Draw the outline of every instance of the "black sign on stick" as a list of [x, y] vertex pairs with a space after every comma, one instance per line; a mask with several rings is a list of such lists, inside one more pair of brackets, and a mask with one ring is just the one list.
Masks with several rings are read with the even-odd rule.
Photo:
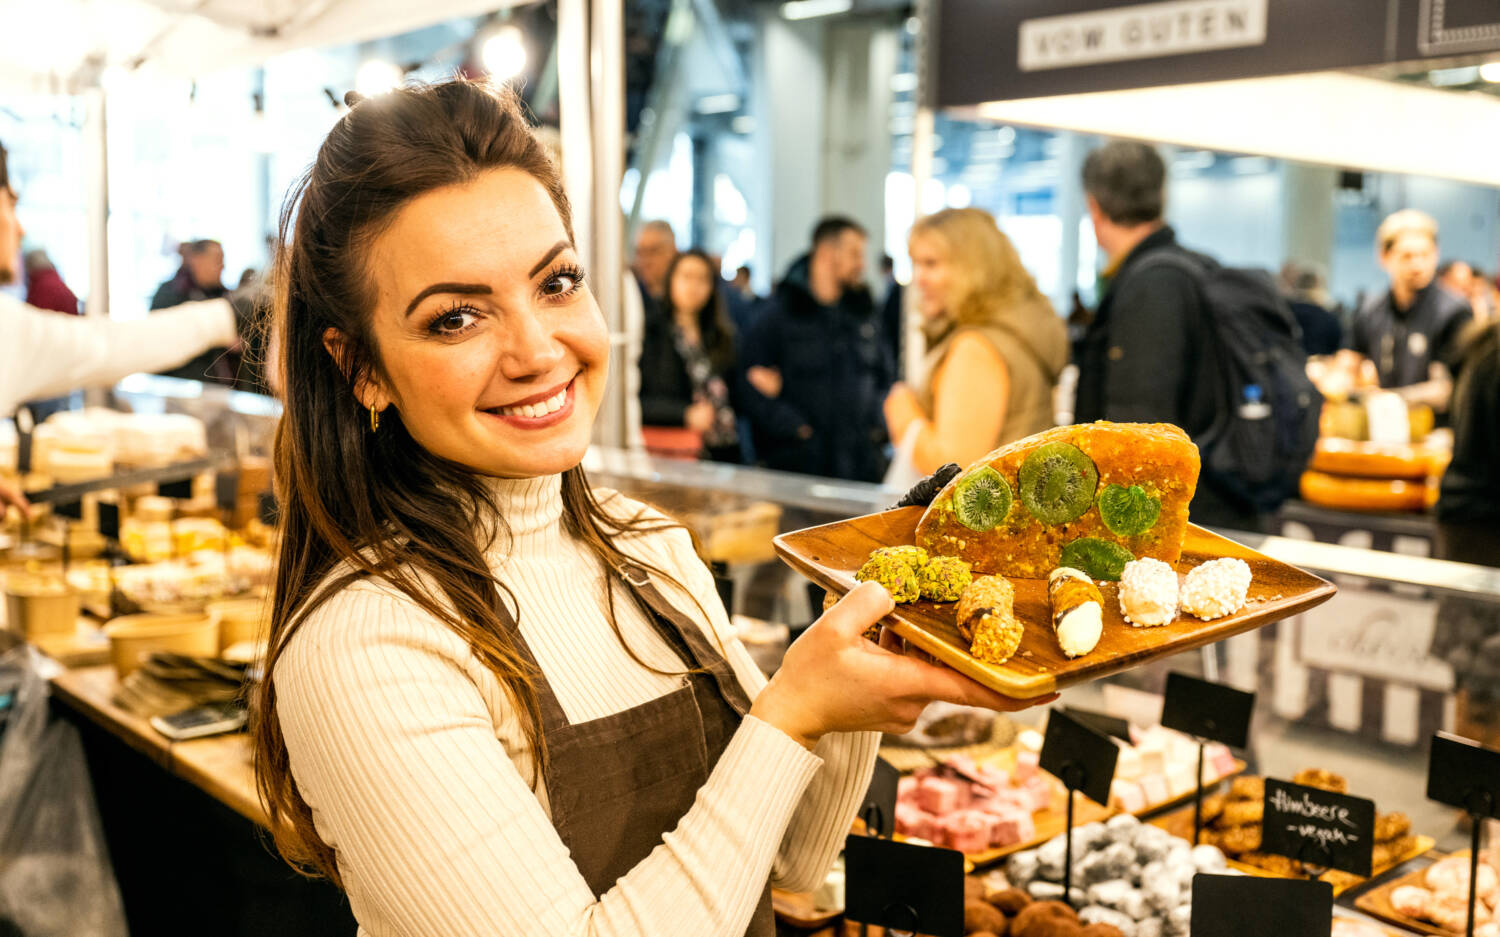
[[1071, 790], [1076, 790], [1102, 805], [1108, 805], [1109, 793], [1119, 753], [1118, 746], [1111, 740], [1065, 712], [1054, 710], [1049, 715], [1039, 760], [1040, 767], [1057, 777]]
[[1478, 865], [1484, 817], [1500, 818], [1500, 752], [1487, 749], [1471, 740], [1440, 731], [1432, 739], [1427, 796], [1433, 800], [1462, 808], [1469, 814], [1471, 830], [1469, 865], [1469, 889], [1467, 901], [1466, 933], [1471, 937], [1474, 933], [1478, 895]]
[[1172, 671], [1168, 674], [1161, 722], [1163, 726], [1210, 741], [1219, 742], [1232, 748], [1245, 748], [1248, 742], [1250, 725], [1255, 699], [1255, 694]]
[[871, 781], [866, 793], [859, 815], [864, 820], [868, 835], [890, 837], [895, 831], [895, 810], [898, 793], [899, 772], [889, 762], [877, 756]]
[[228, 470], [217, 473], [215, 477], [215, 496], [218, 509], [222, 511], [231, 512], [236, 509], [238, 501], [238, 492], [240, 473], [236, 470]]
[[1193, 878], [1191, 929], [1193, 934], [1211, 934], [1215, 937], [1325, 937], [1332, 929], [1332, 885], [1324, 881], [1199, 874]]
[[1265, 782], [1262, 848], [1264, 852], [1281, 855], [1321, 869], [1337, 869], [1365, 877], [1371, 875], [1374, 838], [1375, 808], [1373, 801], [1267, 778]]
[[58, 516], [75, 520], [82, 520], [83, 514], [83, 505], [81, 500], [54, 504], [53, 509], [54, 513]]
[[192, 495], [192, 479], [182, 479], [175, 481], [163, 481], [158, 483], [158, 496], [176, 499], [190, 499]]
[[1460, 808], [1477, 817], [1490, 817], [1500, 819], [1500, 753], [1486, 748], [1473, 741], [1440, 731], [1432, 738], [1427, 793], [1429, 799]]
[[1119, 739], [1127, 744], [1133, 744], [1128, 720], [1099, 712], [1068, 706], [1063, 709], [1068, 715], [1099, 733]]
[[101, 536], [111, 540], [118, 540], [120, 527], [120, 511], [118, 503], [101, 501], [98, 505], [98, 530]]
[[944, 937], [960, 937], [963, 933], [963, 899], [964, 857], [961, 852], [851, 834], [846, 840], [846, 919], [881, 926], [889, 931], [900, 931]]

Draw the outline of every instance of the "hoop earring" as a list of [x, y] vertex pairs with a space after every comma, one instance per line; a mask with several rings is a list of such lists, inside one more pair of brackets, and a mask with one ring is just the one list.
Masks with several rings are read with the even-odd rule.
[[372, 433], [378, 432], [380, 419], [380, 412], [372, 405], [369, 410], [370, 414], [370, 428]]

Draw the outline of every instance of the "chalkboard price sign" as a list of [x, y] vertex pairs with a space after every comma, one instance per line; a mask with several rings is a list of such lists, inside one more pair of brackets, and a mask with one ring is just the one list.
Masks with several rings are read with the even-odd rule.
[[963, 930], [964, 855], [957, 851], [850, 834], [846, 839], [846, 916], [848, 920], [937, 937], [961, 937]]
[[1340, 870], [1367, 877], [1371, 874], [1374, 838], [1375, 808], [1373, 801], [1268, 778], [1265, 782], [1262, 850], [1296, 860], [1315, 868]]

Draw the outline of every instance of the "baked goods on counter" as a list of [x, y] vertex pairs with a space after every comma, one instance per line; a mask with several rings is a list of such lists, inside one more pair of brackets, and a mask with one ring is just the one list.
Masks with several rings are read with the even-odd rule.
[[[1283, 876], [1291, 877], [1307, 874], [1302, 863], [1280, 856], [1261, 852], [1261, 824], [1263, 816], [1264, 779], [1252, 776], [1243, 776], [1232, 782], [1228, 795], [1215, 795], [1204, 799], [1202, 842], [1219, 846], [1231, 859]], [[1417, 838], [1412, 835], [1410, 818], [1401, 813], [1377, 813], [1372, 863], [1377, 872], [1406, 857], [1416, 844]], [[1291, 782], [1336, 793], [1350, 793], [1347, 778], [1325, 769], [1306, 768], [1293, 775]], [[1360, 877], [1332, 870], [1323, 876], [1340, 889], [1364, 880]]]
[[1302, 499], [1312, 504], [1340, 510], [1359, 511], [1422, 511], [1426, 506], [1429, 498], [1427, 485], [1421, 481], [1345, 477], [1314, 471], [1306, 471], [1300, 478], [1300, 494]]
[[1117, 579], [1126, 560], [1146, 556], [1172, 563], [1179, 558], [1199, 469], [1198, 449], [1181, 429], [1167, 424], [1121, 424], [1103, 422], [1055, 428], [996, 449], [950, 482], [928, 507], [917, 528], [916, 543], [934, 554], [957, 556], [969, 562], [976, 572], [1040, 579], [1061, 565], [1077, 568], [1096, 579]]
[[[1145, 729], [1131, 728], [1132, 744], [1121, 747], [1110, 791], [1110, 805], [1130, 813], [1137, 813], [1188, 795], [1195, 789], [1194, 776], [1197, 769], [1198, 744], [1185, 734], [1157, 725]], [[1233, 774], [1239, 767], [1231, 751], [1220, 743], [1210, 743], [1204, 749], [1203, 784], [1212, 785]]]
[[[1470, 857], [1466, 851], [1439, 860], [1425, 871], [1419, 884], [1403, 885], [1392, 890], [1389, 897], [1392, 905], [1399, 914], [1462, 934], [1466, 926]], [[1476, 937], [1486, 933], [1500, 933], [1500, 861], [1500, 857], [1492, 851], [1481, 853], [1477, 877], [1477, 899], [1475, 909]]]
[[970, 758], [954, 755], [935, 767], [922, 769], [899, 780], [895, 830], [904, 836], [971, 853], [1028, 842], [1035, 837], [1033, 814], [1051, 805], [1056, 783], [1040, 772], [1034, 760], [1021, 759], [1012, 773], [991, 765], [978, 765]]
[[[1076, 929], [1036, 932], [1081, 935], [1084, 926], [1108, 926], [1129, 937], [1185, 937], [1191, 918], [1191, 882], [1198, 872], [1221, 872], [1227, 868], [1224, 854], [1210, 846], [1196, 846], [1124, 813], [1105, 822], [1082, 825], [1073, 831], [1073, 905], [1078, 907]], [[1059, 901], [1063, 896], [1062, 878], [1066, 843], [1062, 834], [1038, 848], [1012, 856], [1005, 870], [1010, 882], [1038, 902]], [[1021, 917], [1011, 923], [1013, 936]]]

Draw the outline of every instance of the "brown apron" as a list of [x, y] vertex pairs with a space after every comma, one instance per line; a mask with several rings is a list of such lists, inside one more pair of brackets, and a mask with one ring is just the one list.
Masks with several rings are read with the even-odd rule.
[[[683, 686], [665, 696], [615, 714], [576, 725], [569, 722], [522, 635], [503, 611], [521, 656], [537, 670], [536, 691], [549, 759], [544, 776], [554, 827], [592, 891], [601, 896], [651, 852], [678, 823], [694, 802], [751, 703], [727, 661], [710, 645], [700, 627], [668, 602], [642, 569], [626, 564], [617, 572], [651, 611], [648, 620], [689, 669], [703, 672], [688, 674]], [[746, 931], [746, 937], [775, 937], [769, 879]]]

